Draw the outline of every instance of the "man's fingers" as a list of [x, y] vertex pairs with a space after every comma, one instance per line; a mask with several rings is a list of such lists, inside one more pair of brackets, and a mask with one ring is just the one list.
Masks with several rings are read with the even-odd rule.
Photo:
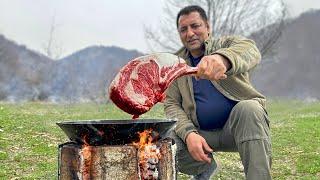
[[197, 64], [198, 69], [197, 74], [198, 78], [199, 76], [201, 79], [204, 74], [208, 66], [208, 61], [206, 59], [202, 59], [198, 65]]
[[205, 72], [205, 76], [208, 77], [212, 76], [212, 72], [214, 72], [214, 68], [215, 68], [213, 64], [208, 62], [208, 65]]
[[217, 68], [217, 69], [213, 71], [213, 79], [215, 80], [224, 79], [228, 77], [223, 73], [227, 72], [225, 70], [225, 68], [224, 68], [220, 67], [222, 68]]
[[211, 158], [208, 157], [208, 154], [204, 153], [206, 152], [212, 152], [212, 150], [208, 144], [206, 142], [204, 138], [199, 135], [195, 133], [190, 133], [187, 137], [186, 141], [187, 141], [188, 150], [191, 156], [197, 161], [207, 162], [209, 163], [211, 162]]
[[211, 163], [211, 158], [209, 158], [208, 154], [202, 153], [200, 155], [201, 161], [208, 162], [206, 163]]
[[209, 158], [209, 157], [206, 153], [205, 155], [205, 159], [206, 157], [205, 162], [207, 162], [209, 165], [211, 162], [211, 158]]
[[220, 79], [226, 79], [227, 77], [227, 75], [226, 74], [222, 74], [220, 77]]
[[193, 151], [195, 152], [191, 152], [191, 156], [196, 160], [199, 161], [203, 161], [201, 155], [202, 154], [198, 151]]
[[[204, 151], [209, 153], [213, 152], [212, 148], [208, 145], [206, 141], [205, 140], [202, 144]], [[203, 153], [204, 155], [204, 157], [203, 157], [206, 162], [211, 163], [211, 158], [207, 156], [209, 155], [207, 153]]]
[[192, 152], [190, 152], [191, 156], [196, 160], [199, 161], [206, 162], [210, 163], [211, 161], [211, 160], [208, 156], [208, 155], [204, 153], [203, 147], [200, 146], [198, 147]]
[[196, 153], [195, 156], [195, 160], [199, 161], [203, 161], [200, 153]]
[[200, 144], [202, 144], [202, 147], [199, 148], [196, 154], [197, 158], [199, 158], [201, 162], [202, 161], [207, 162], [207, 163], [211, 163], [211, 158], [209, 158], [207, 153], [205, 153], [205, 151], [208, 152], [212, 153], [211, 152], [213, 151], [208, 144], [204, 141]]
[[218, 67], [215, 67], [212, 71], [213, 74], [217, 74], [222, 72], [225, 73], [226, 72], [224, 67], [220, 66], [216, 66]]
[[209, 155], [205, 154], [202, 147], [199, 147], [195, 153], [194, 151], [193, 158], [198, 161], [206, 162], [210, 163], [211, 161], [211, 159], [207, 156]]
[[205, 151], [210, 153], [213, 152], [213, 151], [209, 145], [204, 141], [202, 144], [203, 146], [203, 148]]
[[225, 64], [225, 60], [222, 56], [215, 54], [214, 55], [210, 55], [206, 56], [203, 57], [200, 62], [197, 66], [198, 67], [198, 71], [196, 75], [197, 78], [195, 79], [206, 79], [216, 81], [222, 79], [226, 79], [227, 77], [225, 74], [227, 70], [228, 66]]
[[227, 78], [227, 74], [226, 76], [225, 74], [221, 72], [222, 73], [217, 74], [215, 77], [216, 80], [222, 79], [226, 79]]
[[[201, 79], [199, 78], [212, 80], [216, 81], [220, 79], [226, 79], [227, 77], [224, 73], [226, 72], [224, 67], [217, 67], [211, 66], [207, 66], [206, 69], [202, 69], [202, 67], [201, 69], [196, 76], [197, 78], [195, 79]], [[199, 66], [201, 67], [203, 66]]]

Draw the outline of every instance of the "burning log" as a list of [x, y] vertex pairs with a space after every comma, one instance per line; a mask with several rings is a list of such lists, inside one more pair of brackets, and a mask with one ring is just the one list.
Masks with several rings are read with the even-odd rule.
[[164, 140], [160, 140], [151, 146], [149, 150], [154, 151], [159, 158], [148, 158], [144, 167], [141, 167], [139, 149], [134, 145], [113, 145], [93, 146], [81, 145], [74, 143], [66, 143], [59, 146], [59, 179], [63, 180], [68, 179], [81, 179], [85, 180], [90, 179], [106, 179], [121, 180], [125, 179], [129, 180], [148, 179], [152, 179], [171, 180], [176, 179], [174, 146], [172, 145], [172, 141], [168, 139]]
[[146, 130], [138, 133], [139, 135], [139, 142], [134, 142], [133, 145], [137, 147], [138, 151], [139, 163], [140, 173], [143, 179], [151, 180], [158, 179], [158, 170], [156, 165], [158, 164], [159, 160], [161, 157], [160, 151], [160, 147], [158, 146], [153, 141], [154, 134], [155, 135], [151, 129], [150, 130]]

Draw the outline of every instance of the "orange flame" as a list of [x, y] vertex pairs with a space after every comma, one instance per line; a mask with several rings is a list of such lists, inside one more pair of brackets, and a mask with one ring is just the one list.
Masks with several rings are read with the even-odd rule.
[[150, 173], [149, 175], [150, 171], [148, 169], [150, 168], [150, 164], [154, 166], [158, 163], [161, 156], [159, 148], [157, 148], [156, 144], [152, 142], [153, 140], [152, 133], [152, 129], [148, 129], [150, 130], [145, 130], [142, 132], [138, 132], [139, 136], [139, 142], [133, 142], [133, 145], [138, 148], [139, 163], [140, 171], [142, 179], [149, 179]]

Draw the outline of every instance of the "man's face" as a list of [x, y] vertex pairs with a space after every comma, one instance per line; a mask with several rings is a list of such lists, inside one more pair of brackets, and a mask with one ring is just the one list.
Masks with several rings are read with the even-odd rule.
[[203, 20], [198, 12], [192, 12], [189, 14], [180, 16], [178, 22], [178, 30], [180, 37], [181, 40], [184, 46], [190, 51], [193, 56], [196, 55], [200, 55], [204, 52], [202, 52], [202, 48], [204, 41], [208, 38], [209, 28], [208, 23]]

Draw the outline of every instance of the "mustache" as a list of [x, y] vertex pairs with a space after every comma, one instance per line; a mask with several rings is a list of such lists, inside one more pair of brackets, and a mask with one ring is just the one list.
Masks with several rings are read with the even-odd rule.
[[192, 39], [187, 40], [188, 43], [193, 41], [196, 40], [200, 40], [197, 38], [190, 38]]

